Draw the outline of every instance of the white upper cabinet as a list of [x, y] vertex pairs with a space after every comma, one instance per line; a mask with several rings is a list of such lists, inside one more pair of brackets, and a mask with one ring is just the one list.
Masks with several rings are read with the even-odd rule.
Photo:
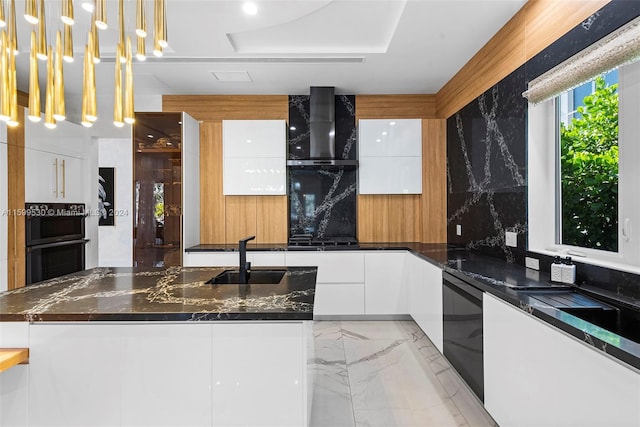
[[420, 119], [359, 119], [358, 134], [359, 172], [359, 194], [422, 194], [422, 131]]
[[286, 195], [286, 120], [223, 120], [223, 194], [228, 195]]

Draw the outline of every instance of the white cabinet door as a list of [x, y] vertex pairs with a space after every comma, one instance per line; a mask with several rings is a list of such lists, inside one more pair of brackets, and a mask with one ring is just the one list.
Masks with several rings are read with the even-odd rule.
[[121, 371], [123, 362], [122, 355], [122, 328], [117, 325], [92, 325], [88, 324], [31, 324], [29, 332], [29, 377], [30, 381], [29, 394], [29, 425], [34, 427], [39, 426], [102, 426], [109, 427], [121, 424]]
[[322, 251], [299, 252], [290, 251], [286, 253], [286, 266], [318, 266], [317, 283], [364, 283], [364, 256], [362, 252], [336, 251]]
[[419, 307], [416, 313], [416, 322], [422, 329], [441, 353], [443, 352], [443, 322], [442, 269], [426, 261], [422, 261], [423, 281], [419, 294], [420, 302]]
[[183, 266], [188, 267], [239, 267], [239, 256], [237, 252], [185, 252], [183, 260]]
[[[59, 172], [60, 180], [59, 182], [61, 199], [58, 200], [68, 203], [84, 203], [84, 192], [86, 179], [84, 175], [84, 160], [80, 158], [64, 156], [58, 156], [59, 164]], [[88, 184], [97, 188], [97, 184], [93, 185], [93, 181]]]
[[358, 179], [359, 183], [358, 194], [422, 194], [422, 132], [421, 119], [366, 119], [359, 121], [358, 131], [359, 167]]
[[71, 203], [83, 203], [85, 179], [84, 174], [84, 160], [80, 158], [58, 155], [43, 151], [29, 149], [25, 149], [25, 198], [26, 202]]
[[400, 157], [421, 156], [421, 146], [422, 136], [421, 119], [360, 119], [358, 125], [359, 157]]
[[403, 269], [406, 252], [397, 252], [381, 251], [377, 253], [365, 253], [365, 314], [389, 314], [396, 315], [409, 313], [407, 298], [407, 290], [403, 278]]
[[26, 148], [25, 151], [25, 202], [46, 202], [48, 203], [60, 201], [59, 184], [60, 186], [60, 172], [56, 156], [50, 153]]
[[286, 195], [286, 122], [282, 120], [223, 120], [223, 194], [228, 195]]
[[306, 425], [306, 410], [307, 397], [305, 324], [301, 322], [292, 323], [276, 322], [255, 323], [236, 322], [213, 325], [213, 426], [299, 426]]
[[211, 356], [212, 352], [211, 337], [212, 326], [208, 324], [189, 325], [179, 324], [141, 324], [137, 325], [122, 325], [123, 355], [120, 369], [122, 380], [122, 412], [120, 426], [211, 426], [212, 418], [212, 392], [211, 388], [212, 366]]
[[365, 314], [365, 303], [364, 299], [365, 291], [365, 284], [355, 283], [342, 284], [338, 283], [317, 283], [314, 301], [314, 316], [337, 315], [361, 315]]
[[483, 300], [483, 326], [485, 407], [500, 426], [640, 426], [640, 374], [559, 330], [486, 293]]
[[368, 158], [361, 158], [358, 174], [359, 178], [359, 194], [422, 194], [422, 159], [418, 157], [370, 157]]

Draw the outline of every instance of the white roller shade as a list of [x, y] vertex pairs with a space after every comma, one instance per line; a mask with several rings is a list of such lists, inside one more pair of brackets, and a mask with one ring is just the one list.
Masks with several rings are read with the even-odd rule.
[[583, 50], [530, 82], [528, 86], [528, 90], [523, 93], [523, 97], [527, 98], [529, 102], [536, 104], [545, 101], [611, 70], [640, 58], [640, 17], [636, 19]]

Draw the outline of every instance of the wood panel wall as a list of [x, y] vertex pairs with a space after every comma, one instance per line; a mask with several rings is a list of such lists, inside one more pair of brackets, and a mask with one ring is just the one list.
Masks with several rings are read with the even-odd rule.
[[546, 0], [530, 0], [484, 47], [480, 49], [464, 67], [450, 80], [443, 87], [436, 95], [437, 117], [448, 118], [519, 67], [563, 35], [609, 2], [611, 0], [584, 0], [568, 1]]
[[419, 195], [358, 195], [358, 239], [362, 242], [418, 242], [433, 243], [446, 241], [446, 193], [441, 179], [446, 177], [446, 162], [441, 157], [446, 154], [446, 136], [444, 132], [434, 132], [432, 122], [440, 124], [443, 120], [436, 120], [436, 99], [434, 95], [357, 95], [356, 100], [356, 119], [397, 118], [415, 118], [422, 119], [423, 143], [423, 193]]
[[201, 243], [237, 243], [239, 239], [251, 235], [256, 235], [256, 243], [279, 243], [286, 242], [288, 237], [287, 224], [288, 205], [286, 196], [224, 196], [222, 184], [222, 120], [255, 119], [259, 120], [280, 119], [288, 120], [288, 95], [206, 95], [202, 96], [164, 95], [163, 100], [163, 112], [186, 112], [201, 122], [200, 161], [201, 177], [200, 188], [201, 210]]
[[[25, 138], [24, 123], [25, 117], [24, 108], [28, 103], [28, 97], [23, 92], [19, 92], [18, 103], [18, 119], [20, 124], [16, 127], [7, 127], [7, 154], [8, 166], [7, 170], [8, 196], [8, 201], [7, 205], [10, 212], [25, 209]], [[7, 281], [9, 290], [25, 286], [26, 279], [25, 228], [25, 216], [13, 214], [8, 217], [7, 241], [8, 245], [8, 262]]]

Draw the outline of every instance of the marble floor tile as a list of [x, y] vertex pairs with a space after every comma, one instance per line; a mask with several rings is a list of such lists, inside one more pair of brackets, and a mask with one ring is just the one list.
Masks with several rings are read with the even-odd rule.
[[378, 426], [384, 427], [405, 426], [418, 427], [437, 426], [492, 427], [497, 425], [484, 409], [481, 403], [453, 370], [449, 364], [417, 325], [411, 321], [345, 321], [341, 322], [314, 322], [314, 351], [309, 362], [315, 381], [313, 404], [311, 410], [311, 427], [354, 426], [361, 427]]
[[406, 338], [406, 333], [401, 321], [342, 321], [342, 334], [345, 339], [360, 340], [389, 339]]
[[313, 394], [310, 419], [310, 425], [314, 427], [350, 427], [355, 426], [352, 405], [350, 387], [343, 344], [341, 339], [314, 339], [314, 357], [309, 362], [313, 386]]

